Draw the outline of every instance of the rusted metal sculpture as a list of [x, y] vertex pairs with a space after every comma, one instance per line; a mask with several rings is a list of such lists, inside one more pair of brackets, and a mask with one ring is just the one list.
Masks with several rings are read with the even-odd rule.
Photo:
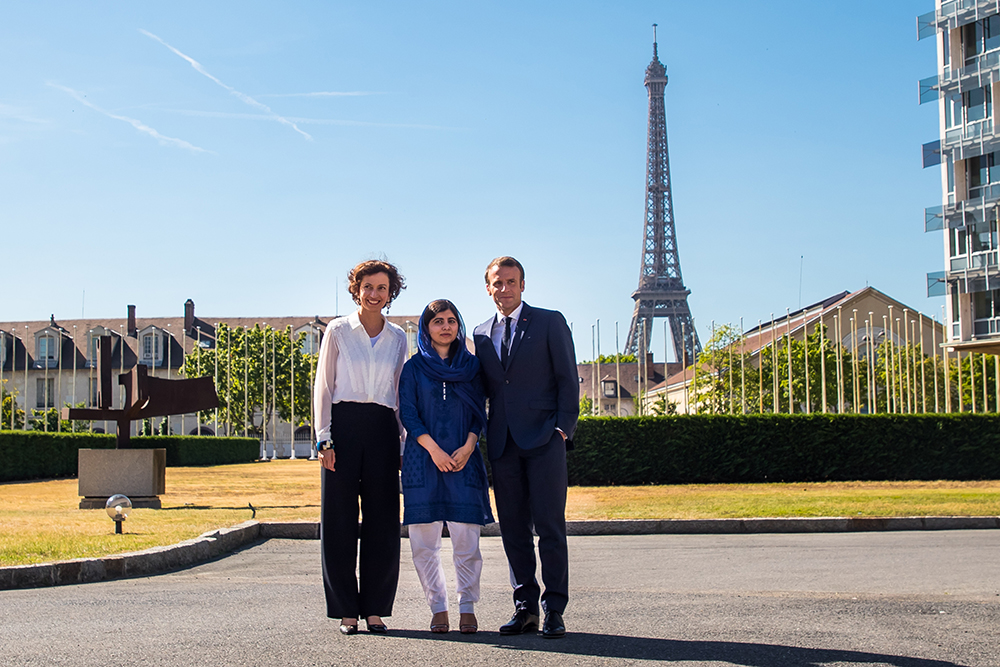
[[100, 336], [97, 362], [98, 390], [97, 408], [63, 408], [62, 419], [83, 420], [107, 420], [117, 422], [117, 449], [130, 449], [130, 423], [136, 420], [180, 414], [194, 413], [218, 407], [218, 398], [212, 376], [184, 379], [168, 379], [148, 376], [146, 366], [137, 364], [129, 372], [118, 375], [118, 384], [125, 387], [125, 403], [122, 409], [112, 409], [113, 390], [112, 379], [112, 340], [110, 336]]

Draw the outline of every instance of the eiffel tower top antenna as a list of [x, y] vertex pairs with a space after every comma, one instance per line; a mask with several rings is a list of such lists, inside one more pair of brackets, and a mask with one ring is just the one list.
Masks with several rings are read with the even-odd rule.
[[672, 200], [664, 100], [664, 94], [668, 79], [665, 66], [659, 61], [656, 34], [657, 24], [653, 24], [654, 33], [653, 58], [646, 69], [644, 84], [648, 91], [649, 107], [647, 139], [646, 201], [645, 229], [638, 288], [633, 293], [635, 308], [625, 349], [625, 353], [648, 355], [654, 318], [667, 318], [670, 324], [675, 358], [694, 362], [701, 348], [687, 299], [690, 292], [683, 283], [677, 246]]

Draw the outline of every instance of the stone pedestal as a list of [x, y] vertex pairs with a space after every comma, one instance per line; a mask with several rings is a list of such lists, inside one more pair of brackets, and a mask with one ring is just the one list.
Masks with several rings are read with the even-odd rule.
[[134, 507], [161, 508], [159, 495], [165, 493], [166, 449], [80, 449], [78, 459], [78, 494], [83, 497], [80, 503], [80, 509], [104, 508], [107, 500], [111, 495], [122, 494], [128, 496]]

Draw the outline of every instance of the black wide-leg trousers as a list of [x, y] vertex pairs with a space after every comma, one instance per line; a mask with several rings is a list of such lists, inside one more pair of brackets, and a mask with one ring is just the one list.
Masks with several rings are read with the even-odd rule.
[[[342, 402], [332, 405], [331, 438], [335, 454], [335, 472], [322, 467], [320, 533], [323, 577], [328, 618], [362, 618], [373, 615], [390, 616], [398, 583], [400, 556], [399, 490], [398, 471], [400, 451], [398, 425], [392, 409], [373, 403]], [[362, 521], [359, 528], [359, 498]]]
[[[568, 600], [568, 550], [565, 516], [567, 481], [566, 446], [561, 435], [554, 431], [552, 439], [544, 446], [529, 450], [520, 449], [509, 434], [501, 457], [491, 460], [497, 511], [503, 543], [510, 567], [514, 586], [513, 597], [516, 608], [526, 608], [530, 613], [538, 614], [540, 592], [542, 609], [564, 613]], [[542, 594], [535, 575], [536, 569], [535, 545], [532, 527], [538, 535], [538, 559], [541, 563], [541, 574], [545, 589]]]

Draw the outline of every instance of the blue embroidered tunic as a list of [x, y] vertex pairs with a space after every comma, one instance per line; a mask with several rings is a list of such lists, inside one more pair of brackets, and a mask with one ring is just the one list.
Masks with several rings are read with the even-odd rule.
[[[430, 455], [416, 440], [427, 432], [448, 455], [464, 445], [470, 433], [481, 433], [485, 425], [472, 408], [459, 398], [454, 382], [433, 380], [424, 373], [415, 356], [406, 362], [399, 383], [400, 420], [407, 432], [403, 456], [401, 477], [404, 501], [404, 525], [447, 521], [483, 525], [494, 522], [490, 506], [485, 466], [478, 443], [463, 469], [457, 472], [442, 472], [438, 470]], [[463, 383], [463, 390], [470, 390], [485, 406], [485, 398], [478, 369], [478, 361], [473, 358], [477, 368], [474, 381]]]

